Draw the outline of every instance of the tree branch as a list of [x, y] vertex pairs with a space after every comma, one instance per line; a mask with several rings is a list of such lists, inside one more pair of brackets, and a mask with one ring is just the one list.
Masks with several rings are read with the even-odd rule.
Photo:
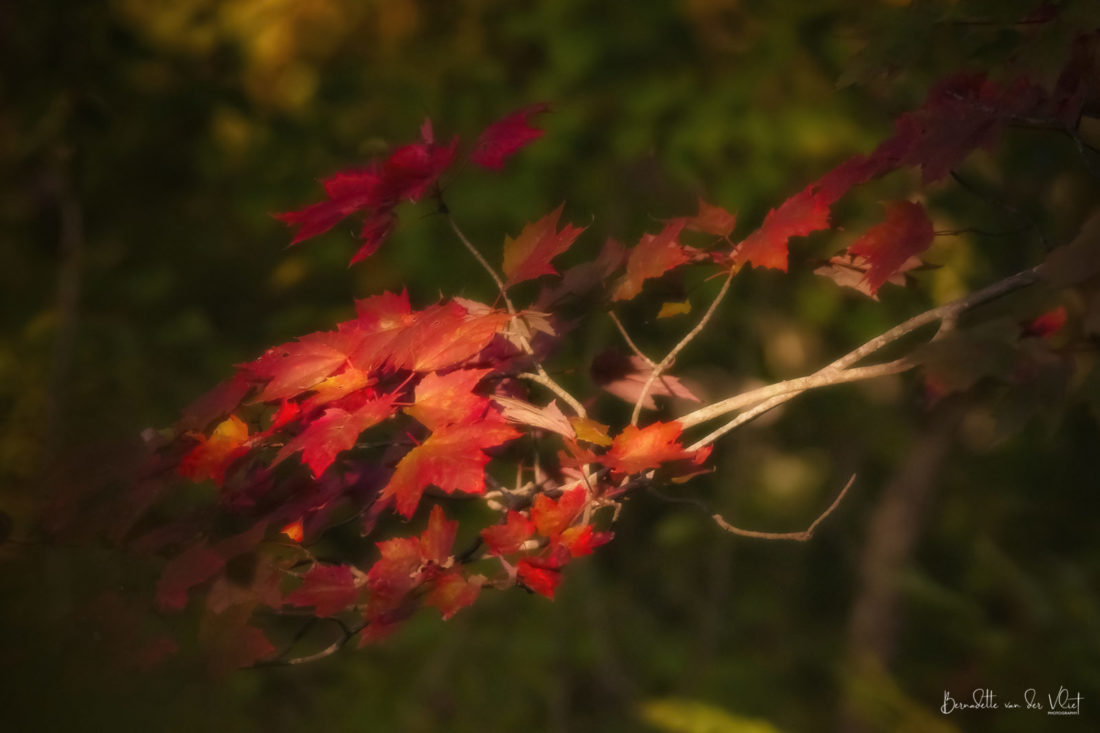
[[731, 400], [742, 402], [726, 409], [730, 411], [756, 405], [688, 447], [689, 452], [710, 444], [727, 433], [780, 405], [809, 390], [843, 383], [866, 380], [903, 372], [918, 364], [911, 359], [900, 359], [888, 363], [833, 372], [824, 370], [809, 376], [778, 383], [740, 395]]
[[560, 397], [570, 406], [579, 417], [583, 418], [587, 416], [585, 407], [578, 401], [567, 391], [556, 382], [542, 369], [538, 373], [530, 372], [522, 373], [518, 375], [519, 378], [535, 382], [542, 385], [550, 390]]
[[613, 310], [609, 310], [608, 314], [611, 319], [628, 345], [635, 354], [651, 367], [655, 367], [656, 363], [642, 351], [639, 347], [633, 340], [617, 315]]
[[[950, 328], [961, 314], [1011, 292], [1032, 285], [1038, 280], [1042, 265], [1020, 272], [957, 300], [922, 313], [883, 333], [810, 375], [778, 383], [739, 394], [696, 410], [678, 419], [685, 429], [782, 395], [785, 399], [774, 402], [769, 409], [804, 391], [849, 382], [875, 378], [908, 370], [919, 363], [909, 357], [873, 366], [852, 368], [859, 362], [914, 331], [932, 323], [941, 322], [941, 329]], [[721, 435], [747, 421], [739, 418], [690, 447], [695, 448], [708, 444]]]
[[290, 643], [283, 653], [274, 658], [257, 662], [247, 668], [252, 669], [266, 667], [289, 666], [314, 662], [332, 655], [336, 653], [361, 631], [370, 623], [366, 622], [354, 628], [348, 626], [341, 620], [334, 618], [323, 619], [335, 623], [341, 631], [341, 637], [328, 646], [312, 654], [296, 657], [288, 657], [289, 653], [297, 643], [320, 618], [312, 618], [303, 627]]
[[[533, 380], [547, 387], [561, 398], [582, 418], [587, 416], [586, 410], [580, 402], [550, 377], [536, 355], [532, 346], [525, 333], [517, 329], [517, 338], [523, 351], [530, 356], [536, 370], [536, 375], [521, 375], [525, 378], [538, 377]], [[443, 214], [456, 236], [481, 265], [495, 283], [510, 315], [515, 319], [519, 317], [516, 308], [507, 293], [505, 283], [490, 264], [468, 238], [463, 233], [450, 213], [443, 207]]]
[[663, 371], [671, 365], [675, 358], [705, 327], [726, 295], [729, 289], [736, 270], [731, 268], [720, 290], [700, 320], [668, 353], [660, 362], [655, 365], [636, 400], [630, 424], [636, 426], [639, 421], [642, 407], [648, 397], [653, 384], [660, 376]]
[[854, 483], [856, 476], [853, 475], [834, 500], [810, 525], [806, 530], [798, 532], [777, 533], [743, 529], [729, 523], [719, 514], [712, 515], [712, 519], [724, 530], [736, 535], [750, 538], [777, 541], [790, 541], [805, 542], [812, 538], [818, 526], [838, 508], [850, 488]]

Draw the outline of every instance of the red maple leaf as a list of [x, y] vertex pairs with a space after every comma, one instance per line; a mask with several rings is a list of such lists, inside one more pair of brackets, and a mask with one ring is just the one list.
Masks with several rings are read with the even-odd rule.
[[796, 236], [805, 236], [815, 231], [829, 228], [829, 207], [832, 202], [818, 190], [814, 184], [790, 198], [777, 208], [768, 213], [761, 227], [739, 244], [733, 253], [733, 260], [738, 263], [749, 263], [755, 266], [776, 269], [786, 272], [788, 265], [788, 240]]
[[505, 523], [496, 525], [481, 530], [481, 536], [488, 547], [491, 554], [502, 555], [518, 551], [521, 545], [532, 536], [535, 529], [535, 523], [519, 512], [509, 509]]
[[488, 399], [473, 393], [473, 390], [491, 369], [454, 370], [442, 376], [433, 372], [424, 376], [415, 389], [414, 405], [405, 408], [405, 412], [415, 418], [429, 429], [434, 431], [449, 425], [469, 422], [482, 415], [488, 407]]
[[1021, 330], [1021, 335], [1046, 339], [1060, 331], [1064, 326], [1067, 320], [1068, 312], [1065, 306], [1059, 306], [1022, 325]]
[[259, 396], [255, 398], [256, 402], [272, 401], [295, 397], [314, 386], [337, 371], [347, 362], [349, 349], [355, 341], [351, 334], [336, 332], [317, 332], [301, 337], [295, 341], [269, 349], [259, 358], [240, 367], [252, 380], [267, 383]]
[[337, 374], [326, 378], [314, 385], [308, 390], [313, 393], [305, 400], [300, 405], [301, 410], [307, 414], [315, 408], [340, 400], [375, 383], [375, 379], [364, 371], [350, 366], [345, 368]]
[[454, 520], [447, 520], [440, 505], [435, 505], [432, 509], [427, 526], [419, 537], [420, 555], [423, 561], [433, 563], [438, 566], [444, 566], [448, 564], [457, 531], [458, 522]]
[[291, 243], [293, 245], [328, 231], [346, 217], [357, 212], [368, 213], [360, 236], [365, 241], [353, 258], [351, 264], [360, 261], [374, 252], [393, 228], [396, 218], [391, 210], [402, 200], [417, 201], [433, 185], [453, 161], [458, 141], [456, 137], [449, 145], [439, 145], [428, 141], [406, 145], [396, 149], [381, 164], [375, 163], [368, 167], [338, 173], [323, 182], [328, 199], [296, 211], [275, 214], [275, 219], [299, 228]]
[[302, 462], [309, 466], [314, 477], [319, 478], [334, 461], [338, 454], [353, 447], [360, 433], [385, 419], [394, 413], [394, 393], [368, 400], [352, 413], [337, 407], [327, 409], [322, 416], [309, 423], [301, 433], [281, 448], [271, 465], [276, 465], [297, 451], [302, 451]]
[[627, 263], [627, 271], [612, 293], [612, 300], [630, 300], [641, 291], [644, 280], [659, 277], [672, 269], [689, 261], [690, 257], [687, 252], [678, 242], [679, 235], [687, 221], [683, 219], [675, 219], [668, 222], [659, 234], [644, 234], [639, 243], [630, 251]]
[[667, 423], [655, 422], [640, 429], [635, 426], [627, 426], [620, 434], [615, 437], [611, 447], [604, 457], [604, 461], [612, 470], [622, 474], [630, 475], [658, 467], [668, 461], [693, 458], [695, 454], [684, 450], [679, 441], [682, 428], [679, 422], [672, 421]]
[[876, 151], [876, 157], [888, 152], [899, 158], [903, 164], [921, 167], [923, 183], [929, 183], [943, 178], [977, 148], [990, 145], [995, 142], [1007, 120], [1013, 116], [1032, 114], [1045, 100], [1046, 94], [1023, 78], [1003, 86], [979, 74], [959, 74], [936, 85], [921, 108], [897, 118], [894, 136]]
[[558, 232], [557, 227], [564, 204], [560, 204], [556, 209], [535, 222], [527, 224], [515, 239], [507, 237], [504, 245], [502, 269], [506, 277], [506, 287], [547, 274], [556, 275], [557, 271], [550, 264], [552, 259], [569, 248], [584, 229], [567, 224]]
[[1006, 121], [1016, 116], [1034, 114], [1043, 107], [1047, 97], [1043, 91], [1025, 80], [1019, 80], [1010, 85], [999, 85], [980, 75], [958, 75], [936, 86], [921, 107], [898, 118], [893, 135], [868, 155], [858, 155], [849, 159], [769, 213], [761, 227], [738, 245], [733, 254], [733, 261], [787, 271], [788, 239], [828, 228], [830, 207], [853, 187], [905, 166], [920, 167], [925, 183], [941, 179], [975, 149], [993, 143]]
[[512, 318], [507, 312], [494, 310], [478, 315], [471, 314], [459, 304], [452, 301], [430, 307], [419, 313], [410, 325], [398, 331], [387, 345], [389, 353], [389, 362], [396, 368], [418, 371], [435, 371], [454, 366], [474, 356], [489, 344], [492, 339]]
[[407, 323], [412, 317], [412, 311], [407, 290], [403, 290], [400, 294], [396, 293], [385, 292], [355, 301], [356, 311], [359, 323], [365, 327], [376, 329], [388, 329]]
[[404, 146], [394, 151], [381, 166], [381, 180], [379, 184], [379, 203], [384, 206], [391, 206], [404, 199], [418, 201], [424, 193], [452, 163], [458, 142], [456, 138], [447, 146], [428, 143], [417, 143]]
[[413, 448], [400, 460], [389, 482], [382, 491], [382, 498], [394, 497], [397, 512], [409, 519], [414, 514], [424, 489], [431, 484], [448, 493], [459, 491], [476, 494], [484, 493], [484, 468], [490, 458], [482, 451], [519, 437], [520, 433], [498, 418], [464, 425], [450, 426], [432, 433], [422, 444]]
[[355, 576], [349, 566], [318, 563], [311, 568], [302, 579], [302, 584], [283, 599], [286, 604], [303, 607], [314, 607], [315, 614], [320, 617], [333, 616], [355, 603], [359, 592], [355, 582]]
[[368, 584], [373, 596], [388, 605], [392, 605], [419, 584], [419, 571], [422, 565], [421, 544], [418, 537], [400, 537], [377, 543], [382, 556], [368, 571]]
[[459, 570], [453, 570], [444, 573], [435, 578], [425, 599], [426, 603], [439, 609], [444, 620], [450, 619], [458, 611], [465, 607], [472, 605], [476, 600], [480, 592], [483, 580], [481, 576], [467, 577]]
[[352, 202], [342, 199], [317, 202], [299, 210], [273, 214], [274, 218], [284, 223], [298, 228], [290, 244], [292, 246], [329, 231], [338, 223], [361, 208], [357, 202]]
[[297, 403], [287, 400], [283, 400], [278, 409], [272, 417], [272, 422], [268, 429], [262, 433], [266, 436], [270, 435], [284, 427], [297, 419], [301, 412], [301, 406]]
[[864, 278], [873, 294], [912, 257], [927, 249], [934, 238], [933, 226], [921, 204], [907, 201], [898, 201], [886, 204], [887, 216], [885, 221], [867, 230], [848, 250], [849, 254], [865, 257], [870, 265]]
[[299, 544], [304, 540], [305, 532], [304, 521], [300, 518], [287, 524], [280, 529], [280, 533], [284, 535], [294, 542]]
[[361, 169], [351, 169], [339, 172], [321, 182], [330, 200], [340, 200], [357, 208], [367, 208], [376, 206], [379, 202], [378, 190], [382, 179], [380, 173], [375, 166]]
[[225, 473], [232, 463], [247, 452], [249, 440], [249, 428], [245, 422], [233, 414], [217, 426], [209, 437], [200, 436], [198, 445], [182, 458], [177, 469], [180, 475], [195, 481], [211, 479], [219, 486], [224, 485]]
[[531, 126], [527, 120], [530, 116], [547, 112], [550, 106], [545, 103], [538, 103], [513, 112], [488, 126], [478, 138], [470, 155], [470, 160], [476, 164], [486, 168], [497, 170], [502, 168], [505, 160], [522, 147], [543, 135], [544, 131]]
[[389, 209], [384, 209], [371, 216], [366, 217], [360, 232], [360, 237], [362, 244], [348, 263], [349, 267], [361, 261], [374, 254], [396, 226], [397, 218]]
[[[437, 504], [431, 512], [427, 528], [417, 537], [397, 538], [377, 543], [382, 556], [369, 570], [367, 574], [369, 588], [373, 595], [370, 614], [374, 615], [383, 614], [400, 608], [406, 595], [425, 581], [440, 578], [442, 569], [450, 567], [452, 563], [451, 552], [457, 528], [457, 522], [446, 518], [441, 508]], [[444, 613], [456, 611], [460, 606], [452, 605], [461, 602], [462, 593], [456, 588], [452, 587], [441, 591], [440, 601], [446, 601]]]
[[587, 489], [583, 486], [577, 486], [563, 492], [558, 499], [552, 499], [544, 494], [540, 494], [535, 497], [531, 510], [531, 517], [540, 535], [550, 538], [557, 536], [571, 524], [587, 501]]
[[558, 563], [535, 558], [523, 558], [517, 565], [517, 577], [527, 588], [552, 600], [556, 589], [561, 580], [561, 569]]
[[571, 557], [578, 557], [591, 554], [595, 548], [607, 543], [613, 539], [613, 532], [595, 532], [592, 526], [586, 524], [567, 528], [554, 540], [554, 545], [567, 549]]
[[696, 216], [688, 219], [686, 224], [687, 228], [722, 237], [729, 237], [736, 225], [736, 216], [723, 208], [708, 203], [699, 197], [698, 202], [698, 212]]

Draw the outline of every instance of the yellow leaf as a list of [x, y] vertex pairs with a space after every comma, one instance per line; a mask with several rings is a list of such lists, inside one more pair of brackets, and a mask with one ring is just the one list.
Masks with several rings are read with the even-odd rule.
[[580, 440], [602, 446], [608, 446], [613, 442], [607, 432], [609, 426], [597, 422], [588, 418], [571, 417], [569, 421], [575, 431], [577, 439]]
[[656, 729], [670, 733], [780, 733], [779, 729], [764, 720], [746, 718], [732, 714], [718, 706], [695, 700], [671, 698], [647, 701], [640, 706], [640, 715], [645, 722]]
[[689, 299], [682, 302], [667, 302], [663, 304], [658, 314], [658, 318], [665, 318], [679, 315], [690, 314], [692, 307]]

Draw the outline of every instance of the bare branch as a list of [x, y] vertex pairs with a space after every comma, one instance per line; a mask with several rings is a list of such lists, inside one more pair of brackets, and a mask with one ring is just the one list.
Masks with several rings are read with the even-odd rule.
[[1033, 284], [1039, 280], [1041, 265], [1017, 273], [961, 298], [918, 315], [889, 330], [830, 364], [828, 368], [843, 369], [855, 364], [889, 344], [928, 324], [940, 321], [951, 321], [968, 311], [1005, 295]]
[[[685, 429], [781, 395], [792, 397], [807, 390], [903, 372], [918, 364], [909, 357], [873, 366], [852, 368], [859, 362], [907, 335], [929, 324], [941, 322], [941, 332], [952, 327], [956, 319], [963, 313], [1011, 292], [1034, 284], [1038, 279], [1042, 265], [1015, 274], [962, 298], [918, 315], [879, 335], [811, 375], [778, 383], [739, 394], [696, 410], [678, 419]], [[744, 422], [738, 419], [693, 445], [692, 448], [701, 447]]]
[[712, 515], [712, 519], [724, 530], [736, 535], [755, 539], [805, 542], [812, 538], [818, 526], [838, 508], [857, 477], [853, 475], [834, 500], [810, 525], [806, 530], [798, 532], [777, 533], [743, 529], [729, 523], [719, 514]]
[[805, 392], [826, 386], [877, 379], [890, 374], [898, 374], [911, 369], [918, 363], [910, 359], [900, 359], [890, 362], [832, 372], [826, 368], [819, 372], [793, 380], [773, 384], [732, 397], [725, 402], [735, 406], [726, 406], [725, 413], [752, 405], [756, 405], [706, 436], [695, 441], [687, 450], [697, 450], [706, 446], [738, 427]]
[[[587, 413], [582, 404], [550, 377], [541, 363], [537, 358], [530, 342], [525, 334], [521, 330], [517, 330], [517, 337], [523, 351], [532, 358], [538, 377], [535, 381], [547, 387], [569, 404], [579, 417], [586, 417]], [[518, 313], [508, 294], [504, 281], [490, 264], [468, 238], [463, 233], [450, 213], [444, 210], [443, 215], [458, 238], [491, 277], [498, 289], [509, 313], [514, 318], [518, 318]]]
[[609, 310], [608, 314], [628, 345], [635, 354], [651, 367], [655, 367], [656, 363], [642, 351], [633, 340], [616, 314], [613, 310]]
[[448, 212], [443, 215], [459, 240], [475, 258], [492, 279], [496, 285], [503, 299], [510, 314], [515, 316], [517, 312], [507, 293], [504, 282], [492, 266], [460, 229], [452, 216]]
[[545, 373], [542, 369], [537, 373], [528, 372], [519, 374], [519, 378], [538, 383], [552, 391], [570, 406], [578, 416], [583, 418], [587, 416], [586, 410], [582, 404], [567, 391]]
[[[274, 658], [257, 662], [247, 668], [252, 669], [266, 667], [287, 666], [310, 663], [325, 658], [334, 654], [338, 651], [367, 626], [368, 621], [356, 627], [350, 627], [341, 620], [334, 618], [321, 619], [312, 617], [297, 633], [283, 653]], [[335, 623], [340, 629], [341, 637], [326, 647], [312, 654], [296, 657], [290, 657], [289, 654], [293, 648], [318, 620], [325, 620]]]
[[660, 377], [662, 372], [672, 364], [679, 352], [683, 350], [706, 326], [729, 290], [736, 269], [731, 268], [721, 288], [700, 320], [668, 353], [660, 362], [655, 365], [636, 400], [630, 424], [636, 426], [639, 421], [642, 407], [646, 400], [655, 381]]
[[802, 392], [823, 387], [875, 378], [905, 371], [915, 366], [916, 362], [905, 358], [883, 364], [845, 369], [826, 367], [810, 375], [780, 382], [748, 391], [697, 410], [679, 420], [685, 429], [727, 413], [745, 408], [779, 396], [792, 397]]

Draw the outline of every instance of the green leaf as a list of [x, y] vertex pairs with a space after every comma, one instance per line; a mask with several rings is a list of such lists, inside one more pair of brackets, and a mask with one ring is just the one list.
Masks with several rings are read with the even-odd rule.
[[644, 721], [656, 729], [670, 733], [781, 733], [780, 730], [765, 720], [746, 718], [730, 713], [722, 708], [705, 702], [687, 699], [672, 698], [647, 701], [641, 704], [639, 714]]

